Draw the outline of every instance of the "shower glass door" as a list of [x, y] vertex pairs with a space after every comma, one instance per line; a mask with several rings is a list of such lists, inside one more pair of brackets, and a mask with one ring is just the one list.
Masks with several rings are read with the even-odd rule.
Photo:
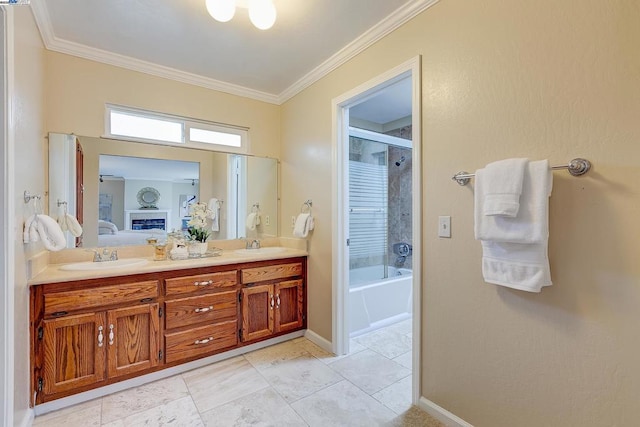
[[350, 287], [356, 287], [388, 277], [387, 261], [388, 257], [388, 150], [387, 144], [350, 136], [349, 184], [349, 243]]

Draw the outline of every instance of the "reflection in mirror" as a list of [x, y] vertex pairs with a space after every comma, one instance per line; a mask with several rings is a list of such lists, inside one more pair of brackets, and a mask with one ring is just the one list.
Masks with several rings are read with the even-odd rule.
[[[278, 200], [278, 163], [275, 159], [100, 138], [55, 134], [49, 134], [50, 148], [50, 175], [49, 179], [50, 213], [55, 219], [59, 213], [55, 203], [57, 197], [69, 197], [76, 189], [79, 195], [69, 213], [82, 218], [84, 232], [80, 242], [68, 238], [68, 247], [118, 246], [139, 243], [119, 241], [105, 242], [102, 236], [121, 231], [135, 231], [147, 237], [151, 235], [185, 227], [189, 203], [200, 201], [216, 205], [216, 218], [209, 221], [212, 228], [210, 240], [246, 237], [257, 238], [277, 236]], [[114, 169], [128, 162], [150, 162], [154, 160], [172, 161], [176, 165], [195, 167], [196, 175], [187, 175], [186, 171], [170, 172], [169, 163], [153, 167], [133, 166], [138, 174], [130, 180], [138, 182], [127, 190], [125, 173]], [[159, 214], [162, 210], [166, 211], [165, 230], [154, 230], [163, 222], [146, 221], [145, 217], [133, 223], [130, 216], [132, 212]], [[144, 188], [148, 188], [141, 197], [144, 205], [153, 205], [158, 192], [155, 209], [141, 205], [137, 194]], [[82, 158], [79, 162], [70, 154], [80, 146], [82, 151]], [[50, 144], [58, 139], [63, 142]], [[156, 175], [148, 175], [152, 169]], [[107, 162], [113, 165], [106, 169]], [[146, 169], [147, 175], [141, 173]]]
[[145, 244], [148, 237], [153, 236], [163, 241], [168, 231], [182, 229], [188, 218], [188, 206], [198, 201], [199, 189], [199, 162], [193, 162], [107, 155], [99, 155], [98, 246], [115, 246]]

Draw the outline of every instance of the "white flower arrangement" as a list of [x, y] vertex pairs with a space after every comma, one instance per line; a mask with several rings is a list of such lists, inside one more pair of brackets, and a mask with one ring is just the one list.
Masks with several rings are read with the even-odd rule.
[[190, 239], [201, 242], [205, 242], [211, 233], [207, 228], [207, 218], [212, 215], [212, 211], [209, 209], [207, 204], [202, 202], [196, 202], [198, 203], [191, 204], [189, 210], [191, 218], [187, 223], [188, 228], [187, 229]]

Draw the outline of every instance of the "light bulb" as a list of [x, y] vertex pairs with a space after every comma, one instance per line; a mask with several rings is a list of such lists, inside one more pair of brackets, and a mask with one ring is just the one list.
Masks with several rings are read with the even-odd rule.
[[251, 21], [258, 29], [265, 30], [271, 28], [274, 24], [276, 20], [276, 10], [272, 0], [249, 0], [249, 16]]
[[209, 14], [216, 20], [220, 22], [226, 22], [230, 21], [233, 17], [235, 13], [236, 7], [236, 0], [206, 0], [206, 7]]

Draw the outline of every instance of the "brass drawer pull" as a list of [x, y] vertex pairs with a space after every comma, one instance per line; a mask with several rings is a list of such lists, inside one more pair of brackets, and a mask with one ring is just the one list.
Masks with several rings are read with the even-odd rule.
[[212, 341], [213, 341], [213, 337], [210, 337], [205, 339], [199, 340], [197, 340], [193, 343], [197, 345], [203, 344], [206, 344]]
[[210, 307], [196, 308], [194, 311], [197, 313], [205, 313], [209, 311], [213, 310], [213, 306], [208, 306]]
[[209, 281], [205, 281], [197, 282], [199, 281], [194, 282], [194, 286], [207, 286], [213, 284], [213, 280], [207, 280]]

